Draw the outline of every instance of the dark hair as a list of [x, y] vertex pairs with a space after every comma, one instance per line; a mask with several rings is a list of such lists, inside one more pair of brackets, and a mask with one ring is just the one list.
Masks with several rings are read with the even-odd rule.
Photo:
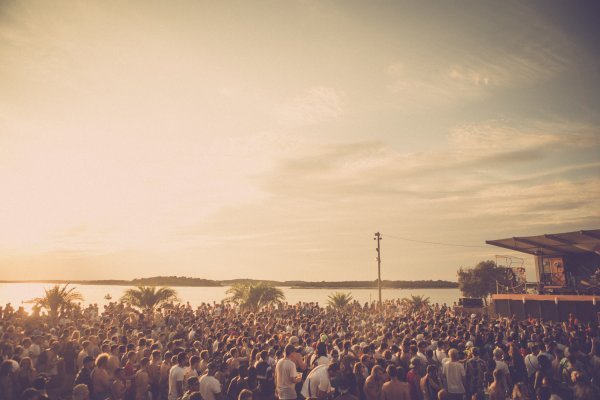
[[334, 362], [330, 364], [327, 369], [329, 372], [334, 373], [338, 372], [340, 369], [340, 364], [336, 362]]
[[12, 373], [12, 362], [9, 360], [4, 360], [0, 366], [0, 376], [7, 376], [11, 371]]
[[550, 388], [546, 386], [542, 386], [538, 388], [536, 392], [536, 396], [538, 400], [549, 400], [552, 394]]
[[395, 377], [397, 377], [397, 368], [393, 365], [389, 365], [386, 370], [387, 373], [392, 380]]
[[285, 355], [288, 356], [292, 354], [292, 353], [296, 351], [295, 347], [291, 344], [289, 344], [285, 346]]
[[317, 357], [326, 356], [327, 356], [327, 347], [325, 343], [323, 342], [319, 342], [316, 347], [316, 353]]

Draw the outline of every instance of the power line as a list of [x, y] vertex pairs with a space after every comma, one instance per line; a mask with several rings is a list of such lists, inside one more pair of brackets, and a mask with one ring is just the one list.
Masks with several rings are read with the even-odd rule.
[[436, 245], [451, 246], [456, 247], [477, 248], [488, 248], [487, 246], [475, 245], [469, 245], [450, 243], [441, 242], [427, 241], [418, 240], [395, 236], [388, 234], [385, 235], [388, 237], [393, 238], [405, 241], [428, 244]]

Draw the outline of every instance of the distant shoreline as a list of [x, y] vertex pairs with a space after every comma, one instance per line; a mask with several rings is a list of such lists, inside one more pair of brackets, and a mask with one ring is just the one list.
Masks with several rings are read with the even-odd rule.
[[[99, 286], [158, 286], [181, 287], [225, 287], [237, 284], [265, 282], [277, 287], [288, 287], [292, 289], [327, 289], [331, 290], [358, 289], [378, 289], [377, 281], [322, 281], [318, 282], [296, 281], [280, 281], [245, 279], [223, 280], [218, 281], [198, 278], [176, 277], [161, 277], [139, 278], [131, 280], [114, 280], [110, 279], [100, 280], [0, 280], [0, 284], [4, 283], [9, 284], [13, 283], [20, 284], [32, 283], [43, 284], [65, 284]], [[438, 280], [394, 281], [382, 280], [382, 289], [458, 289], [458, 282]]]
[[[340, 290], [348, 290], [352, 289], [367, 290], [372, 290], [377, 289], [377, 286], [284, 286], [293, 289], [317, 289]], [[403, 289], [407, 290], [416, 289], [458, 289], [458, 285], [455, 287], [432, 287], [420, 286], [402, 287], [398, 287], [382, 286], [382, 290], [395, 289]]]

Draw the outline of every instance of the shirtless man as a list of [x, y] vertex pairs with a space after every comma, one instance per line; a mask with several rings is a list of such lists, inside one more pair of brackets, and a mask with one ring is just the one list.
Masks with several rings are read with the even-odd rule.
[[95, 400], [96, 399], [104, 399], [110, 395], [111, 386], [109, 376], [107, 369], [108, 365], [108, 355], [104, 354], [100, 354], [96, 359], [95, 363], [95, 367], [91, 374], [92, 380], [92, 387], [93, 389], [91, 398]]
[[159, 399], [160, 383], [161, 354], [160, 350], [154, 350], [151, 355], [150, 365], [148, 366], [148, 370], [150, 389], [153, 399]]
[[108, 364], [108, 367], [109, 375], [113, 377], [116, 370], [120, 365], [119, 359], [118, 355], [119, 355], [118, 349], [119, 345], [113, 344], [110, 348], [110, 352]]
[[386, 370], [391, 380], [383, 384], [381, 392], [381, 400], [410, 400], [410, 388], [408, 383], [404, 381], [400, 380], [400, 375], [404, 375], [399, 372], [395, 366], [389, 365]]
[[293, 345], [295, 350], [294, 351], [289, 357], [289, 359], [295, 363], [297, 370], [301, 371], [305, 371], [307, 366], [301, 353], [297, 351], [297, 347], [299, 344], [299, 338], [296, 336], [292, 336], [289, 340], [289, 345]]
[[111, 400], [121, 400], [125, 398], [126, 388], [126, 381], [124, 369], [120, 367], [115, 370], [114, 375], [115, 373], [115, 378], [111, 385]]
[[168, 351], [164, 354], [164, 359], [160, 367], [159, 375], [160, 399], [166, 399], [168, 395], [169, 377], [169, 371], [172, 366], [171, 359], [173, 356], [172, 352]]
[[135, 400], [149, 400], [148, 392], [149, 394], [149, 372], [148, 374], [149, 359], [144, 357], [140, 362], [140, 369], [136, 372], [134, 381], [136, 389], [135, 390]]
[[385, 379], [385, 373], [383, 369], [380, 365], [375, 365], [372, 369], [371, 374], [367, 378], [364, 385], [364, 392], [367, 400], [381, 400], [381, 392], [383, 383]]

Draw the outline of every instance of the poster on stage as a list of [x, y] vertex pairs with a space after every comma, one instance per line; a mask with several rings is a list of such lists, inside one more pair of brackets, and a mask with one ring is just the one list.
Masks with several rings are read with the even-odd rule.
[[549, 286], [560, 287], [566, 287], [566, 278], [563, 258], [559, 257], [554, 258], [544, 258], [543, 265], [543, 271], [545, 276], [549, 277]]

